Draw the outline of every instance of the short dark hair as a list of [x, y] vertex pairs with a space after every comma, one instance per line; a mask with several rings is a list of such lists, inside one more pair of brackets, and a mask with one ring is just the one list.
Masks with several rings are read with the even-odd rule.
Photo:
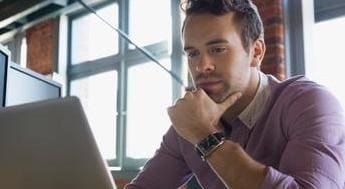
[[186, 13], [186, 18], [183, 24], [182, 31], [184, 30], [185, 24], [187, 17], [193, 14], [211, 13], [211, 14], [220, 16], [231, 12], [235, 12], [234, 19], [235, 22], [238, 26], [238, 31], [241, 36], [242, 44], [244, 48], [248, 53], [249, 49], [249, 45], [253, 42], [260, 38], [263, 38], [264, 33], [263, 24], [259, 14], [256, 6], [249, 0], [186, 0], [181, 3], [181, 9]]

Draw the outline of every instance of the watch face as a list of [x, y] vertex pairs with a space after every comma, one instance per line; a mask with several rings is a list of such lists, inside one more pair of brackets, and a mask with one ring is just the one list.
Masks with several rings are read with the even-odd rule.
[[214, 133], [216, 134], [211, 134], [207, 137], [198, 143], [196, 146], [198, 150], [201, 154], [203, 156], [207, 155], [207, 153], [219, 144], [224, 136], [222, 133]]
[[205, 140], [201, 141], [200, 145], [203, 149], [207, 151], [207, 149], [211, 149], [211, 148], [219, 143], [219, 140], [215, 137], [207, 137]]

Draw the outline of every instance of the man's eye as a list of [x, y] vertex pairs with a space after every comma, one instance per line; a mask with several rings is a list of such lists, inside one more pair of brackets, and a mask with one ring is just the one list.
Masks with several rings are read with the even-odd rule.
[[225, 51], [227, 49], [224, 47], [215, 47], [211, 49], [211, 53], [221, 53]]
[[192, 58], [196, 57], [199, 53], [196, 51], [189, 51], [191, 52], [187, 52], [187, 54], [188, 58]]

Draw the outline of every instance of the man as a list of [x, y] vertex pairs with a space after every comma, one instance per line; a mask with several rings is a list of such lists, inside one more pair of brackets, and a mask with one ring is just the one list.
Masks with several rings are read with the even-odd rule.
[[145, 166], [142, 171], [126, 188], [163, 189], [177, 188], [194, 175], [203, 188], [210, 189], [232, 188], [237, 189], [278, 189], [283, 188], [344, 189], [345, 174], [345, 121], [342, 108], [337, 101], [325, 88], [300, 76], [281, 82], [277, 81], [273, 76], [263, 74], [259, 68], [265, 52], [262, 23], [255, 6], [249, 0], [187, 0], [185, 9], [186, 15], [183, 30], [183, 38], [184, 48], [192, 74], [197, 86], [195, 91], [188, 92], [171, 107], [167, 110], [173, 125], [164, 137], [160, 148], [152, 159]]

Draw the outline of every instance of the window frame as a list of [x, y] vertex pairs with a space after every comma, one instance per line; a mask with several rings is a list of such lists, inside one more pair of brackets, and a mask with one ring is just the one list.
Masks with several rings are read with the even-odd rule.
[[327, 20], [343, 16], [345, 15], [345, 2], [342, 0], [333, 0], [329, 1], [319, 0], [315, 0], [314, 4], [315, 16], [315, 20], [316, 22], [327, 21]]
[[307, 0], [303, 1], [297, 0], [283, 0], [284, 13], [285, 43], [285, 53], [286, 77], [288, 78], [295, 75], [306, 75], [306, 67], [305, 69], [306, 62], [313, 62], [312, 47], [313, 42], [312, 35], [312, 25], [318, 22], [325, 21], [345, 15], [345, 2], [342, 0], [332, 0], [332, 3], [327, 2], [326, 4], [323, 0]]

